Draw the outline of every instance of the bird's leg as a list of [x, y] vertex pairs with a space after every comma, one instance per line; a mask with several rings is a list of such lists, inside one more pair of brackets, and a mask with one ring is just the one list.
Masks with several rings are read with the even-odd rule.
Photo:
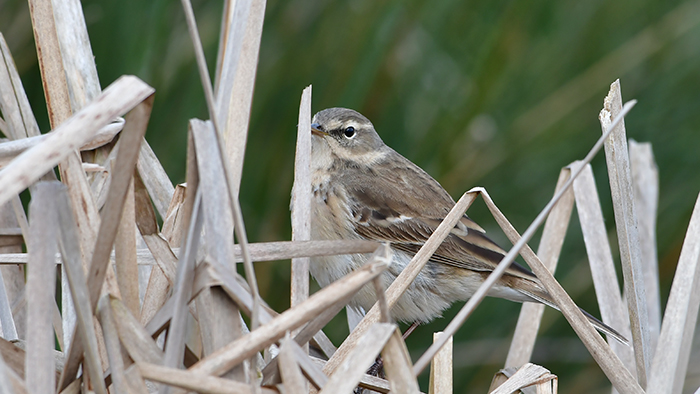
[[[380, 354], [376, 359], [373, 365], [368, 369], [367, 374], [377, 377], [384, 377], [383, 365], [383, 361]], [[416, 321], [401, 335], [404, 340], [420, 325], [420, 321]]]
[[418, 321], [414, 321], [410, 327], [403, 333], [402, 337], [405, 341], [411, 333], [420, 325], [420, 322]]

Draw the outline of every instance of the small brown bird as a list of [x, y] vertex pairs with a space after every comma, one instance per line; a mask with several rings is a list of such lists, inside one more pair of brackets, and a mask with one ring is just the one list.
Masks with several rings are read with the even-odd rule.
[[[311, 228], [312, 240], [363, 239], [389, 243], [395, 254], [391, 265], [381, 276], [385, 289], [393, 282], [453, 207], [455, 202], [439, 183], [423, 170], [385, 144], [367, 118], [354, 110], [342, 108], [330, 108], [317, 113], [312, 119], [312, 211]], [[464, 215], [391, 311], [393, 318], [407, 323], [430, 322], [455, 302], [469, 299], [507, 253], [487, 237], [480, 226]], [[487, 295], [519, 302], [537, 302], [558, 308], [535, 274], [514, 262]], [[369, 255], [356, 254], [311, 258], [310, 271], [321, 286], [325, 286], [364, 265]], [[369, 310], [377, 300], [373, 286], [367, 285], [351, 300], [351, 306]], [[584, 312], [596, 328], [622, 342], [626, 342], [624, 337], [589, 314]]]

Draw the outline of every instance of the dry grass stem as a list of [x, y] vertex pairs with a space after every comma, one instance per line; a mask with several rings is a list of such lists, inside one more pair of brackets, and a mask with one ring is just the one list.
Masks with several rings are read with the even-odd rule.
[[[311, 110], [311, 100], [312, 86], [307, 86], [302, 93], [297, 128], [297, 139], [294, 170], [294, 179], [291, 204], [292, 241], [309, 241], [311, 236], [311, 191], [310, 187], [311, 179], [310, 159], [311, 155]], [[307, 299], [309, 295], [309, 269], [310, 259], [306, 257], [291, 259], [291, 306], [295, 306]], [[304, 344], [304, 348], [308, 353], [308, 347]]]
[[[27, 338], [32, 338], [27, 343], [27, 350], [25, 362], [27, 389], [31, 392], [52, 392], [55, 387], [55, 370], [52, 352], [55, 345], [54, 340], [52, 321], [56, 278], [55, 262], [54, 255], [58, 249], [57, 242], [58, 222], [55, 211], [57, 207], [51, 202], [61, 185], [43, 183], [36, 187], [30, 210], [33, 219], [30, 229], [30, 236], [27, 241], [29, 254], [30, 267], [27, 280], [28, 317]], [[3, 334], [6, 338], [15, 325], [3, 325]]]
[[[636, 382], [630, 383], [624, 371], [615, 371], [620, 361], [611, 353], [604, 350], [609, 349], [565, 292], [526, 244], [558, 201], [582, 170], [574, 171], [568, 181], [555, 195], [532, 223], [520, 238], [516, 232], [488, 196], [483, 189], [478, 188], [464, 194], [471, 194], [479, 190], [486, 202], [489, 209], [501, 227], [514, 245], [499, 264], [450, 323], [445, 331], [450, 337], [460, 327], [469, 315], [485, 296], [487, 291], [499, 279], [521, 250], [525, 259], [557, 303], [565, 316], [587, 346], [596, 342], [596, 348], [590, 352], [594, 356], [605, 372], [613, 376], [612, 381], [635, 390]], [[441, 338], [432, 345], [414, 365], [414, 371], [416, 375], [422, 371], [446, 340]], [[605, 133], [591, 149], [583, 161], [588, 163], [600, 149], [609, 133]], [[621, 122], [627, 112], [634, 106], [635, 101], [627, 102], [622, 111], [618, 114], [613, 122], [613, 126]], [[573, 319], [577, 319], [578, 323], [572, 323]], [[605, 367], [602, 363], [609, 363]]]
[[700, 300], [700, 195], [696, 202], [690, 221], [679, 259], [666, 308], [659, 338], [652, 364], [648, 388], [649, 393], [675, 393], [681, 391], [687, 369], [693, 333], [696, 325]]
[[[583, 169], [581, 174], [574, 182], [573, 186], [578, 214], [597, 298], [603, 322], [614, 328], [619, 332], [629, 338], [631, 334], [628, 314], [622, 298], [607, 232], [591, 166], [587, 164]], [[635, 362], [633, 348], [613, 340], [608, 343], [633, 376], [636, 376]], [[582, 165], [580, 162], [575, 162], [571, 165], [575, 168]]]
[[[137, 365], [143, 378], [154, 381], [203, 393], [216, 394], [254, 394], [255, 392], [251, 386], [226, 379], [204, 375], [183, 370], [166, 367], [151, 363], [139, 362]], [[263, 388], [259, 388], [261, 394], [276, 394], [277, 391]]]
[[134, 77], [122, 77], [105, 90], [98, 99], [91, 103], [58, 127], [39, 144], [26, 151], [6, 166], [0, 173], [0, 204], [3, 204], [38, 180], [43, 175], [48, 172], [63, 159], [73, 154], [75, 150], [91, 139], [97, 130], [107, 124], [111, 119], [128, 111], [153, 93], [153, 89]]
[[[291, 338], [289, 336], [281, 341], [280, 352], [277, 358], [281, 377], [286, 391], [293, 393], [302, 393], [308, 391], [306, 382], [302, 374], [301, 368], [297, 362], [293, 351]], [[306, 353], [303, 349], [302, 353]]]
[[[420, 391], [416, 377], [413, 373], [411, 359], [404, 341], [398, 327], [395, 327], [392, 334], [388, 339], [381, 352], [385, 372], [389, 381], [392, 392], [396, 393], [419, 394]], [[387, 323], [378, 323], [382, 325]]]
[[174, 187], [168, 176], [148, 143], [143, 139], [141, 146], [137, 167], [140, 176], [155, 206], [162, 218], [166, 219], [169, 206], [174, 194]]
[[660, 299], [656, 231], [656, 217], [658, 209], [659, 187], [659, 175], [650, 143], [639, 143], [630, 139], [629, 144], [630, 166], [636, 211], [638, 218], [638, 224], [641, 258], [649, 326], [648, 331], [651, 355], [652, 358], [658, 341], [662, 315]]
[[221, 36], [226, 38], [221, 42], [221, 51], [217, 63], [216, 99], [220, 109], [218, 113], [223, 127], [224, 156], [228, 161], [228, 165], [231, 171], [232, 194], [238, 196], [239, 192], [253, 95], [266, 4], [266, 0], [254, 0], [250, 1], [237, 1], [228, 7], [227, 23], [222, 25]]
[[102, 393], [106, 392], [102, 378], [102, 368], [99, 354], [97, 337], [93, 320], [93, 313], [94, 309], [90, 303], [90, 294], [82, 264], [78, 231], [73, 218], [65, 186], [57, 184], [52, 191], [52, 195], [56, 202], [59, 221], [61, 225], [60, 240], [60, 248], [62, 257], [65, 262], [64, 267], [74, 305], [77, 318], [77, 325], [80, 329], [82, 340], [71, 341], [70, 349], [74, 349], [74, 355], [67, 358], [63, 373], [61, 377], [61, 382], [72, 381], [83, 352], [87, 367], [87, 372], [91, 374], [91, 378], [95, 386], [95, 390]]
[[151, 363], [162, 364], [164, 359], [164, 353], [154, 341], [149, 332], [144, 329], [139, 322], [119, 299], [112, 297], [110, 299], [110, 309], [114, 316], [114, 320], [121, 343], [135, 362], [147, 362]]
[[392, 335], [396, 330], [396, 325], [387, 323], [375, 323], [361, 336], [356, 345], [348, 354], [341, 364], [335, 370], [324, 387], [318, 394], [350, 394], [358, 384], [367, 369], [371, 366], [382, 349]]
[[132, 312], [137, 316], [140, 312], [140, 304], [138, 284], [139, 284], [139, 278], [136, 251], [135, 210], [134, 183], [132, 178], [127, 190], [123, 209], [114, 246], [115, 258], [116, 277], [122, 299]]
[[[545, 223], [537, 254], [545, 265], [551, 272], [555, 271], [570, 219], [574, 201], [573, 193], [570, 189], [553, 208]], [[545, 305], [533, 303], [523, 303], [504, 368], [519, 367], [530, 361]], [[571, 175], [569, 168], [561, 170], [555, 191], [559, 191]]]
[[[3, 116], [6, 123], [5, 128], [9, 131], [2, 133], [14, 140], [26, 139], [29, 137], [36, 137], [40, 135], [40, 131], [27, 97], [13, 59], [4, 37], [0, 32], [0, 53], [2, 57], [2, 62], [0, 62], [0, 110], [2, 110]], [[1, 146], [8, 144], [4, 143]]]
[[537, 385], [536, 394], [557, 394], [557, 377], [551, 374], [550, 371], [538, 365], [527, 363], [520, 368], [514, 373], [511, 374], [507, 369], [500, 372], [509, 377], [506, 382], [495, 390], [489, 394], [508, 394], [519, 391], [533, 385]]
[[[109, 267], [110, 255], [115, 239], [126, 194], [133, 175], [141, 141], [144, 135], [152, 106], [153, 97], [152, 92], [127, 115], [125, 128], [120, 138], [120, 148], [117, 156], [115, 168], [110, 185], [109, 192], [101, 220], [87, 277], [91, 279], [88, 284], [90, 310], [95, 310], [104, 279]], [[62, 376], [60, 387], [65, 388], [67, 384], [71, 382], [77, 372], [80, 348], [75, 342], [71, 341], [65, 370]], [[72, 337], [76, 338], [78, 332], [74, 332]], [[107, 88], [102, 94], [105, 94], [111, 89]], [[85, 109], [90, 108], [89, 104]]]
[[199, 244], [203, 221], [201, 205], [201, 191], [196, 193], [192, 214], [192, 218], [189, 225], [183, 256], [179, 259], [175, 285], [172, 297], [172, 315], [166, 346], [164, 365], [169, 367], [178, 368], [181, 366], [184, 349], [186, 315], [188, 310], [187, 305], [190, 299], [191, 289], [191, 284], [194, 274], [195, 260]]
[[110, 305], [109, 294], [101, 298], [98, 307], [98, 312], [100, 323], [102, 329], [109, 361], [110, 369], [110, 375], [112, 383], [112, 389], [120, 393], [128, 393], [124, 367], [125, 367], [118, 335]]
[[312, 360], [306, 352], [306, 351], [299, 346], [296, 341], [288, 341], [289, 347], [304, 376], [314, 385], [316, 389], [322, 389], [328, 381], [328, 377], [322, 372], [321, 367]]
[[[430, 369], [430, 377], [429, 394], [451, 394], [453, 391], [453, 340], [451, 337], [446, 344], [436, 355], [431, 362]], [[445, 334], [441, 332], [433, 333], [433, 341]]]
[[352, 273], [321, 290], [307, 300], [295, 307], [291, 308], [255, 330], [245, 337], [235, 341], [211, 355], [201, 360], [191, 368], [191, 370], [220, 375], [252, 355], [263, 347], [268, 346], [283, 336], [287, 331], [292, 330], [311, 320], [318, 314], [335, 303], [335, 301], [354, 293], [386, 269], [390, 263], [382, 254], [376, 254], [363, 268]]
[[599, 116], [603, 133], [611, 132], [605, 142], [605, 148], [606, 160], [611, 189], [624, 283], [628, 306], [636, 364], [637, 378], [642, 387], [646, 386], [650, 360], [649, 339], [648, 329], [649, 325], [641, 262], [637, 215], [635, 210], [624, 120], [612, 126], [612, 119], [618, 115], [622, 109], [622, 100], [619, 79], [611, 85], [610, 91], [604, 101], [604, 107]]

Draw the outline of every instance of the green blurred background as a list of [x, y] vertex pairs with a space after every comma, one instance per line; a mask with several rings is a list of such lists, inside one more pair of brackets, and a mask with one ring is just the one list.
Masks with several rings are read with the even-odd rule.
[[[700, 185], [700, 2], [635, 0], [570, 2], [485, 0], [469, 1], [354, 1], [268, 0], [241, 191], [241, 197], [250, 242], [290, 240], [289, 200], [292, 181], [296, 125], [301, 89], [313, 83], [313, 112], [336, 105], [354, 108], [371, 119], [385, 142], [432, 174], [456, 198], [473, 186], [484, 186], [517, 229], [522, 232], [551, 198], [560, 168], [584, 156], [601, 133], [597, 116], [610, 83], [620, 77], [624, 100], [637, 99], [639, 103], [625, 121], [629, 138], [652, 142], [659, 168], [661, 187], [657, 230], [662, 303], [666, 300], [687, 225]], [[102, 87], [124, 74], [135, 74], [158, 90], [147, 138], [174, 183], [184, 182], [187, 120], [208, 117], [180, 1], [93, 0], [82, 1]], [[520, 306], [503, 300], [487, 299], [455, 337], [455, 393], [485, 393], [493, 375], [503, 364]], [[608, 381], [558, 311], [547, 310], [533, 360], [559, 376], [560, 393], [609, 393]], [[49, 130], [27, 4], [19, 0], [0, 0], [0, 29], [8, 41], [43, 132]], [[574, 213], [557, 276], [581, 307], [598, 314], [580, 229]], [[257, 273], [264, 298], [279, 312], [289, 306], [289, 262], [257, 263]], [[210, 67], [214, 67], [223, 2], [195, 0], [194, 5]], [[602, 153], [592, 161], [610, 235], [615, 232], [604, 158]], [[414, 359], [430, 344], [432, 332], [442, 330], [449, 320], [441, 319], [420, 328], [407, 340]], [[503, 246], [509, 245], [481, 201], [468, 211]], [[337, 345], [348, 334], [342, 315], [325, 329]], [[444, 313], [447, 319], [456, 314], [456, 307]], [[425, 373], [421, 387], [427, 391]]]

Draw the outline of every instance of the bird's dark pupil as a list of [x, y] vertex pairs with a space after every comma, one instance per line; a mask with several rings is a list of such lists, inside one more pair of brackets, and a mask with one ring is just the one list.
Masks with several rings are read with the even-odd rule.
[[351, 127], [347, 127], [344, 131], [344, 133], [347, 138], [351, 138], [355, 134], [355, 130], [354, 127], [350, 126]]

